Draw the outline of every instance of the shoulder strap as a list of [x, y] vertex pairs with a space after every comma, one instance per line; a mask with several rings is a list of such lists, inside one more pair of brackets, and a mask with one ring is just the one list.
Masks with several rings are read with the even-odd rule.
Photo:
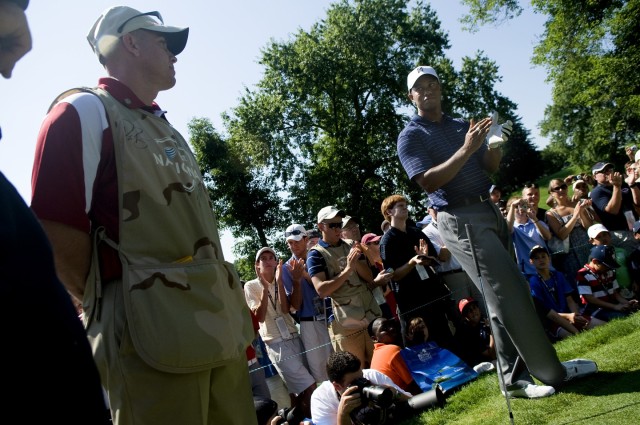
[[88, 93], [93, 94], [97, 96], [95, 92], [91, 88], [85, 87], [76, 87], [78, 88], [73, 88], [66, 91], [57, 96], [52, 102], [48, 108], [47, 113], [50, 112], [53, 107], [62, 100], [67, 97], [73, 94], [80, 93]]

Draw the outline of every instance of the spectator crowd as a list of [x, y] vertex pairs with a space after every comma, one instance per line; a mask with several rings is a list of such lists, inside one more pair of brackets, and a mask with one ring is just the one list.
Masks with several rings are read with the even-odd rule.
[[[444, 351], [473, 376], [494, 370], [501, 351], [511, 384], [503, 387], [506, 396], [536, 398], [553, 394], [554, 387], [533, 385], [516, 368], [516, 350], [527, 338], [511, 320], [497, 319], [496, 309], [508, 317], [514, 312], [496, 301], [507, 294], [514, 303], [536, 313], [550, 343], [637, 312], [640, 283], [640, 158], [630, 148], [623, 173], [607, 161], [595, 163], [590, 174], [550, 180], [548, 209], [540, 207], [540, 187], [530, 183], [506, 202], [477, 164], [496, 170], [501, 158], [500, 144], [507, 140], [512, 124], [497, 125], [497, 116], [469, 123], [443, 115], [439, 102], [440, 79], [433, 67], [419, 66], [407, 77], [409, 97], [420, 112], [399, 136], [399, 157], [409, 176], [430, 193], [425, 217], [415, 223], [407, 197], [394, 193], [381, 201], [382, 233], [361, 228], [362, 222], [334, 204], [321, 208], [312, 223], [292, 223], [281, 232], [290, 252], [285, 255], [266, 245], [255, 253], [255, 278], [241, 283], [232, 265], [223, 260], [217, 226], [196, 161], [183, 137], [166, 120], [165, 113], [154, 101], [159, 92], [174, 87], [176, 57], [186, 46], [189, 28], [166, 26], [158, 11], [142, 13], [124, 5], [105, 10], [88, 33], [88, 41], [109, 76], [100, 80], [96, 88], [71, 90], [58, 97], [41, 126], [34, 164], [31, 212], [1, 175], [4, 223], [10, 223], [13, 247], [35, 252], [37, 264], [20, 279], [6, 273], [0, 281], [16, 299], [6, 298], [6, 310], [18, 317], [19, 300], [29, 299], [45, 317], [26, 318], [24, 323], [62, 337], [49, 359], [61, 362], [32, 370], [51, 385], [63, 373], [83, 390], [86, 402], [59, 394], [46, 394], [52, 412], [74, 402], [81, 405], [79, 420], [94, 423], [219, 423], [268, 424], [312, 422], [317, 425], [347, 423], [361, 405], [363, 384], [382, 385], [398, 405], [426, 393], [402, 354], [404, 348]], [[495, 219], [477, 223], [486, 235], [509, 235], [513, 263], [490, 271], [505, 279], [516, 276], [524, 284], [513, 289], [490, 284], [487, 293], [470, 275], [471, 231], [451, 228], [455, 220], [466, 215]], [[10, 77], [14, 62], [31, 47], [24, 13], [28, 0], [0, 0], [1, 75]], [[581, 359], [560, 363], [552, 349], [538, 346], [528, 352], [526, 368], [549, 372], [552, 385], [596, 372], [595, 363]], [[438, 152], [424, 150], [422, 126], [433, 126], [439, 120], [461, 146], [455, 153], [465, 179], [450, 181], [428, 156], [452, 157], [453, 144], [440, 138]], [[283, 411], [271, 400], [264, 371], [256, 359], [267, 357], [288, 390], [290, 405]], [[507, 256], [497, 238], [479, 241], [481, 251]], [[17, 380], [15, 398], [22, 395], [31, 379]], [[23, 332], [4, 335], [11, 343], [26, 342]], [[29, 269], [26, 260], [11, 256], [4, 259]], [[157, 159], [165, 157], [177, 167], [158, 166]], [[480, 255], [481, 264], [494, 265], [488, 255]], [[482, 195], [465, 193], [470, 187], [481, 188]], [[70, 299], [74, 302], [85, 328], [84, 333]], [[464, 164], [473, 154], [485, 159]], [[437, 178], [448, 191], [431, 185]], [[253, 394], [255, 412], [248, 409]]]

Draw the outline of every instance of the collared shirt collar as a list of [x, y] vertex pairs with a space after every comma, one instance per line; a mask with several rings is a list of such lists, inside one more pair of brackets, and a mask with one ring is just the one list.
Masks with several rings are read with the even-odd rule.
[[162, 111], [155, 101], [150, 105], [145, 105], [134, 93], [128, 86], [116, 79], [111, 77], [104, 77], [99, 79], [98, 86], [106, 90], [117, 100], [124, 105], [131, 109], [141, 109], [161, 117], [167, 111]]

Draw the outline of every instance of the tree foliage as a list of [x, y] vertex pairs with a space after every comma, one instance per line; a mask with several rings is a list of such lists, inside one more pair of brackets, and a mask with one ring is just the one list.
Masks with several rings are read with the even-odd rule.
[[[544, 33], [535, 49], [534, 63], [545, 67], [549, 74], [549, 80], [553, 86], [553, 102], [546, 108], [544, 120], [541, 124], [542, 134], [549, 137], [551, 141], [549, 148], [551, 152], [558, 152], [560, 146], [565, 145], [570, 162], [581, 167], [587, 167], [602, 159], [621, 163], [625, 161], [624, 146], [639, 143], [640, 117], [640, 75], [637, 71], [640, 61], [640, 0], [531, 0], [534, 10], [547, 16]], [[488, 2], [497, 8], [493, 11], [505, 14], [520, 8], [517, 1], [497, 0]], [[470, 8], [470, 15], [474, 16], [477, 22], [487, 22], [476, 8], [483, 1], [475, 0], [463, 0]]]
[[[453, 116], [482, 117], [494, 110], [519, 124], [514, 112], [516, 105], [493, 88], [500, 78], [496, 64], [479, 51], [474, 58], [465, 58], [458, 72], [444, 53], [449, 47], [447, 34], [443, 31], [435, 13], [428, 4], [406, 0], [343, 0], [331, 5], [325, 18], [306, 31], [301, 29], [287, 41], [270, 41], [262, 50], [259, 62], [264, 68], [264, 75], [253, 89], [246, 88], [237, 106], [223, 116], [227, 134], [223, 141], [206, 120], [194, 120], [191, 131], [200, 164], [206, 172], [213, 202], [223, 225], [232, 228], [234, 237], [242, 239], [235, 252], [247, 261], [245, 270], [252, 270], [253, 255], [260, 246], [269, 245], [286, 254], [283, 231], [292, 222], [302, 223], [308, 229], [315, 227], [317, 211], [327, 205], [335, 205], [361, 220], [361, 230], [379, 233], [381, 200], [393, 193], [402, 193], [410, 199], [416, 217], [423, 214], [424, 195], [415, 184], [409, 182], [397, 159], [396, 139], [412, 111], [407, 97], [406, 76], [417, 64], [429, 64], [437, 68], [443, 85], [443, 108]], [[523, 130], [520, 135], [526, 142], [527, 133]]]
[[503, 22], [518, 16], [521, 14], [522, 10], [518, 0], [462, 0], [469, 8], [469, 13], [463, 16], [460, 20], [464, 29], [474, 32], [478, 31], [480, 26], [487, 25], [498, 25]]

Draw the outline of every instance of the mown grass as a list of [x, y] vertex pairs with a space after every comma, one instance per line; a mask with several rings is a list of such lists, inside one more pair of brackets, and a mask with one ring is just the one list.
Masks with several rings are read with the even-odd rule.
[[[588, 358], [597, 362], [599, 369], [598, 373], [590, 377], [573, 381], [558, 390], [555, 395], [537, 400], [510, 399], [510, 403], [514, 424], [556, 424], [623, 425], [640, 423], [640, 312], [627, 318], [613, 322], [554, 344], [561, 361], [577, 358]], [[496, 372], [481, 377], [448, 396], [444, 407], [424, 412], [406, 421], [402, 425], [435, 424], [507, 424], [511, 422], [505, 398], [500, 391]]]

